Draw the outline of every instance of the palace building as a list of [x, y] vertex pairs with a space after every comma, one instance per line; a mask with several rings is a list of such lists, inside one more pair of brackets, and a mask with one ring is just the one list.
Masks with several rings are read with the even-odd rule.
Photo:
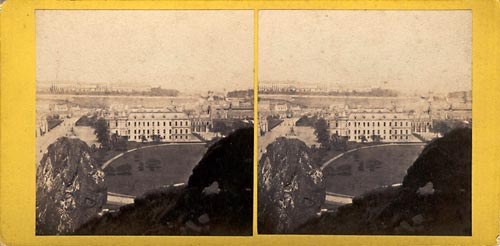
[[161, 110], [156, 111], [150, 110], [140, 110], [142, 111], [129, 112], [127, 113], [123, 112], [106, 117], [110, 130], [111, 134], [115, 134], [127, 137], [129, 141], [134, 141], [138, 142], [147, 141], [178, 142], [188, 142], [193, 140], [191, 120], [189, 118], [185, 113]]
[[408, 112], [394, 112], [383, 109], [379, 109], [377, 110], [373, 110], [353, 111], [349, 112], [345, 111], [338, 113], [327, 119], [328, 124], [331, 134], [336, 134], [345, 137], [350, 141], [362, 142], [366, 141], [369, 142], [373, 141], [388, 142], [408, 142], [412, 140], [412, 121]]

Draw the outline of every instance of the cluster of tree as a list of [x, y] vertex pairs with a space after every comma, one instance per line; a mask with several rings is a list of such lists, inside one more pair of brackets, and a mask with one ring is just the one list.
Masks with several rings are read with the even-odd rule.
[[178, 96], [179, 92], [178, 90], [172, 89], [162, 89], [161, 87], [157, 87], [155, 88], [151, 88], [149, 94], [149, 96], [167, 96], [174, 97]]
[[248, 97], [252, 97], [254, 94], [253, 89], [250, 89], [246, 90], [239, 90], [231, 91], [227, 93], [227, 97], [242, 98]]
[[259, 94], [274, 94], [278, 93], [283, 94], [288, 94], [292, 95], [296, 94], [305, 95], [319, 95], [340, 96], [359, 96], [382, 97], [396, 97], [400, 94], [395, 90], [379, 88], [373, 88], [367, 91], [358, 91], [354, 90], [350, 91], [297, 91], [295, 87], [290, 87], [279, 90], [274, 90], [260, 91]]
[[49, 131], [57, 126], [63, 122], [63, 121], [58, 114], [53, 114], [55, 115], [51, 115], [47, 116], [47, 126]]
[[268, 123], [268, 130], [271, 130], [282, 123], [284, 120], [282, 119], [278, 116], [273, 116], [271, 115], [266, 118], [266, 119]]
[[179, 91], [174, 89], [163, 89], [160, 87], [155, 87], [150, 89], [150, 91], [140, 91], [134, 90], [128, 91], [108, 89], [108, 88], [104, 89], [88, 90], [83, 89], [63, 88], [51, 88], [47, 91], [40, 91], [40, 93], [61, 94], [85, 95], [114, 95], [137, 96], [166, 96], [175, 97], [179, 95]]
[[94, 133], [96, 134], [97, 140], [100, 144], [100, 148], [106, 150], [112, 150], [110, 149], [119, 150], [127, 150], [127, 143], [128, 139], [125, 137], [121, 137], [119, 136], [115, 133], [111, 134], [109, 128], [107, 121], [103, 118], [101, 117], [95, 122], [94, 127]]
[[332, 134], [330, 134], [329, 128], [327, 122], [322, 118], [318, 118], [314, 123], [314, 133], [318, 142], [320, 145], [320, 149], [324, 149], [329, 150], [333, 148], [333, 149], [338, 150], [345, 150], [347, 147], [347, 139], [345, 136], [341, 136], [336, 133]]
[[434, 120], [431, 129], [431, 131], [444, 135], [448, 133], [454, 129], [468, 127], [470, 123], [464, 123], [463, 121], [453, 120]]
[[213, 126], [212, 130], [213, 132], [217, 132], [224, 136], [226, 136], [238, 129], [254, 126], [251, 123], [236, 119], [219, 119], [213, 121]]
[[75, 122], [75, 125], [78, 126], [89, 126], [91, 127], [95, 125], [97, 120], [97, 115], [94, 115], [90, 116], [84, 115]]
[[315, 123], [318, 119], [318, 117], [316, 116], [309, 117], [305, 115], [304, 115], [297, 121], [295, 125], [298, 126], [305, 126], [314, 127]]

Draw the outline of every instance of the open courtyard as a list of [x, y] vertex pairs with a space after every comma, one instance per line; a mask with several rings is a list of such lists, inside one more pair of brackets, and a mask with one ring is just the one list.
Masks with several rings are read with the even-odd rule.
[[402, 183], [404, 177], [408, 168], [412, 165], [424, 148], [424, 145], [416, 145], [403, 144], [399, 145], [394, 145], [374, 146], [370, 148], [359, 149], [345, 154], [325, 167], [323, 171], [326, 182], [326, 188], [327, 192], [356, 196], [373, 189], [383, 186], [387, 186]]
[[109, 192], [112, 192], [126, 195], [139, 196], [150, 190], [156, 189], [163, 186], [181, 183], [186, 183], [193, 169], [201, 159], [207, 148], [204, 144], [189, 143], [181, 144], [172, 143], [155, 146], [146, 146], [136, 150], [127, 153], [113, 161], [103, 169], [106, 174], [105, 181]]

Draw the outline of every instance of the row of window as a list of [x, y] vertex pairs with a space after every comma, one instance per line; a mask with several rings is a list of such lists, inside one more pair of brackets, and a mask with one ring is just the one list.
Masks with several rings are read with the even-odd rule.
[[[189, 136], [185, 135], [176, 136], [178, 135], [172, 136], [171, 135], [167, 137], [171, 140], [174, 139], [178, 140], [176, 139], [187, 139], [185, 140], [189, 139]], [[133, 138], [135, 140], [141, 140], [142, 138], [142, 136], [140, 136], [134, 135]], [[164, 135], [160, 137], [163, 139], [166, 139], [166, 136]], [[149, 136], [145, 137], [148, 138], [152, 138]]]
[[[187, 129], [174, 129], [172, 132], [172, 129], [169, 129], [169, 134], [173, 134], [171, 133], [178, 134], [189, 134], [189, 129], [185, 128]], [[149, 129], [147, 130], [142, 129], [142, 134], [148, 134], [152, 133], [153, 135], [155, 132], [154, 128], [153, 130], [152, 128], [151, 133]], [[133, 130], [133, 133], [136, 134], [141, 134], [141, 130]], [[156, 132], [158, 134], [160, 134], [160, 129], [157, 129]], [[166, 134], [166, 129], [163, 129], [162, 133], [165, 134]], [[131, 134], [131, 130], [128, 130], [128, 134], [130, 135]]]
[[[408, 135], [404, 136], [399, 136], [395, 135], [397, 136], [389, 136], [389, 140], [398, 140], [398, 139], [402, 140], [406, 139], [407, 140], [409, 139]], [[357, 140], [362, 140], [363, 137], [361, 136], [357, 137], [359, 136], [349, 136], [349, 139], [352, 140], [352, 139]], [[380, 136], [381, 141], [382, 140], [384, 140], [387, 138], [384, 136]], [[366, 136], [366, 139], [370, 139], [370, 136]]]
[[[353, 130], [354, 134], [381, 134], [381, 130], [372, 130], [374, 131], [366, 130]], [[393, 134], [393, 132], [392, 130], [388, 130], [389, 134]], [[394, 134], [397, 134], [398, 132], [398, 130], [394, 130]], [[382, 130], [383, 134], [386, 134], [386, 130]], [[409, 134], [409, 130], [405, 130], [406, 134]], [[351, 134], [351, 130], [348, 130], [348, 134]], [[403, 134], [403, 130], [400, 130], [400, 134]], [[338, 134], [338, 131], [335, 132]]]
[[[141, 126], [141, 122], [142, 124], [142, 126], [160, 126], [161, 124], [161, 122], [160, 121], [154, 122], [144, 122], [146, 121], [140, 122], [133, 122], [133, 125], [134, 127]], [[174, 121], [174, 126], [189, 126], [189, 121]], [[168, 121], [169, 124], [167, 125], [172, 126], [172, 121]], [[118, 127], [118, 121], [115, 121], [115, 126]], [[131, 122], [129, 121], [127, 122], [128, 126], [131, 126]], [[163, 121], [163, 126], [166, 126], [166, 121]]]
[[[376, 126], [380, 127], [382, 125], [385, 127], [387, 122], [382, 122], [383, 124], [379, 121], [377, 122], [356, 122], [358, 121], [352, 123], [355, 126], [361, 126], [361, 123], [363, 127], [370, 127], [370, 123], [372, 123], [371, 126]], [[397, 121], [395, 122], [390, 121], [389, 123], [388, 121], [388, 126], [398, 126], [398, 122]], [[405, 126], [409, 126], [409, 122], [407, 120], [406, 122], [400, 121], [399, 124], [399, 126], [403, 126], [405, 122]], [[349, 120], [348, 125], [349, 126], [351, 126], [351, 122]], [[337, 128], [338, 126], [338, 121], [336, 124]]]

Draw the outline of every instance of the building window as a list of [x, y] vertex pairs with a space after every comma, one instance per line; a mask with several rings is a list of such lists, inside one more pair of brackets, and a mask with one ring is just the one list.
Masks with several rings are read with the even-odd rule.
[[179, 122], [175, 121], [175, 126], [177, 126], [177, 123]]
[[386, 126], [386, 122], [384, 120], [383, 124], [384, 128]]
[[128, 126], [130, 126], [130, 122], [128, 122]]
[[389, 126], [392, 126], [392, 122], [389, 122]]
[[166, 132], [165, 128], [164, 130], [163, 128], [163, 134], [167, 133]]
[[188, 126], [189, 126], [189, 121], [186, 121], [185, 125]]
[[138, 126], [137, 125], [136, 126], [137, 122], [134, 122], [134, 127]]
[[163, 122], [163, 126], [166, 126], [166, 122]]
[[147, 122], [147, 126], [149, 127], [149, 122]]

